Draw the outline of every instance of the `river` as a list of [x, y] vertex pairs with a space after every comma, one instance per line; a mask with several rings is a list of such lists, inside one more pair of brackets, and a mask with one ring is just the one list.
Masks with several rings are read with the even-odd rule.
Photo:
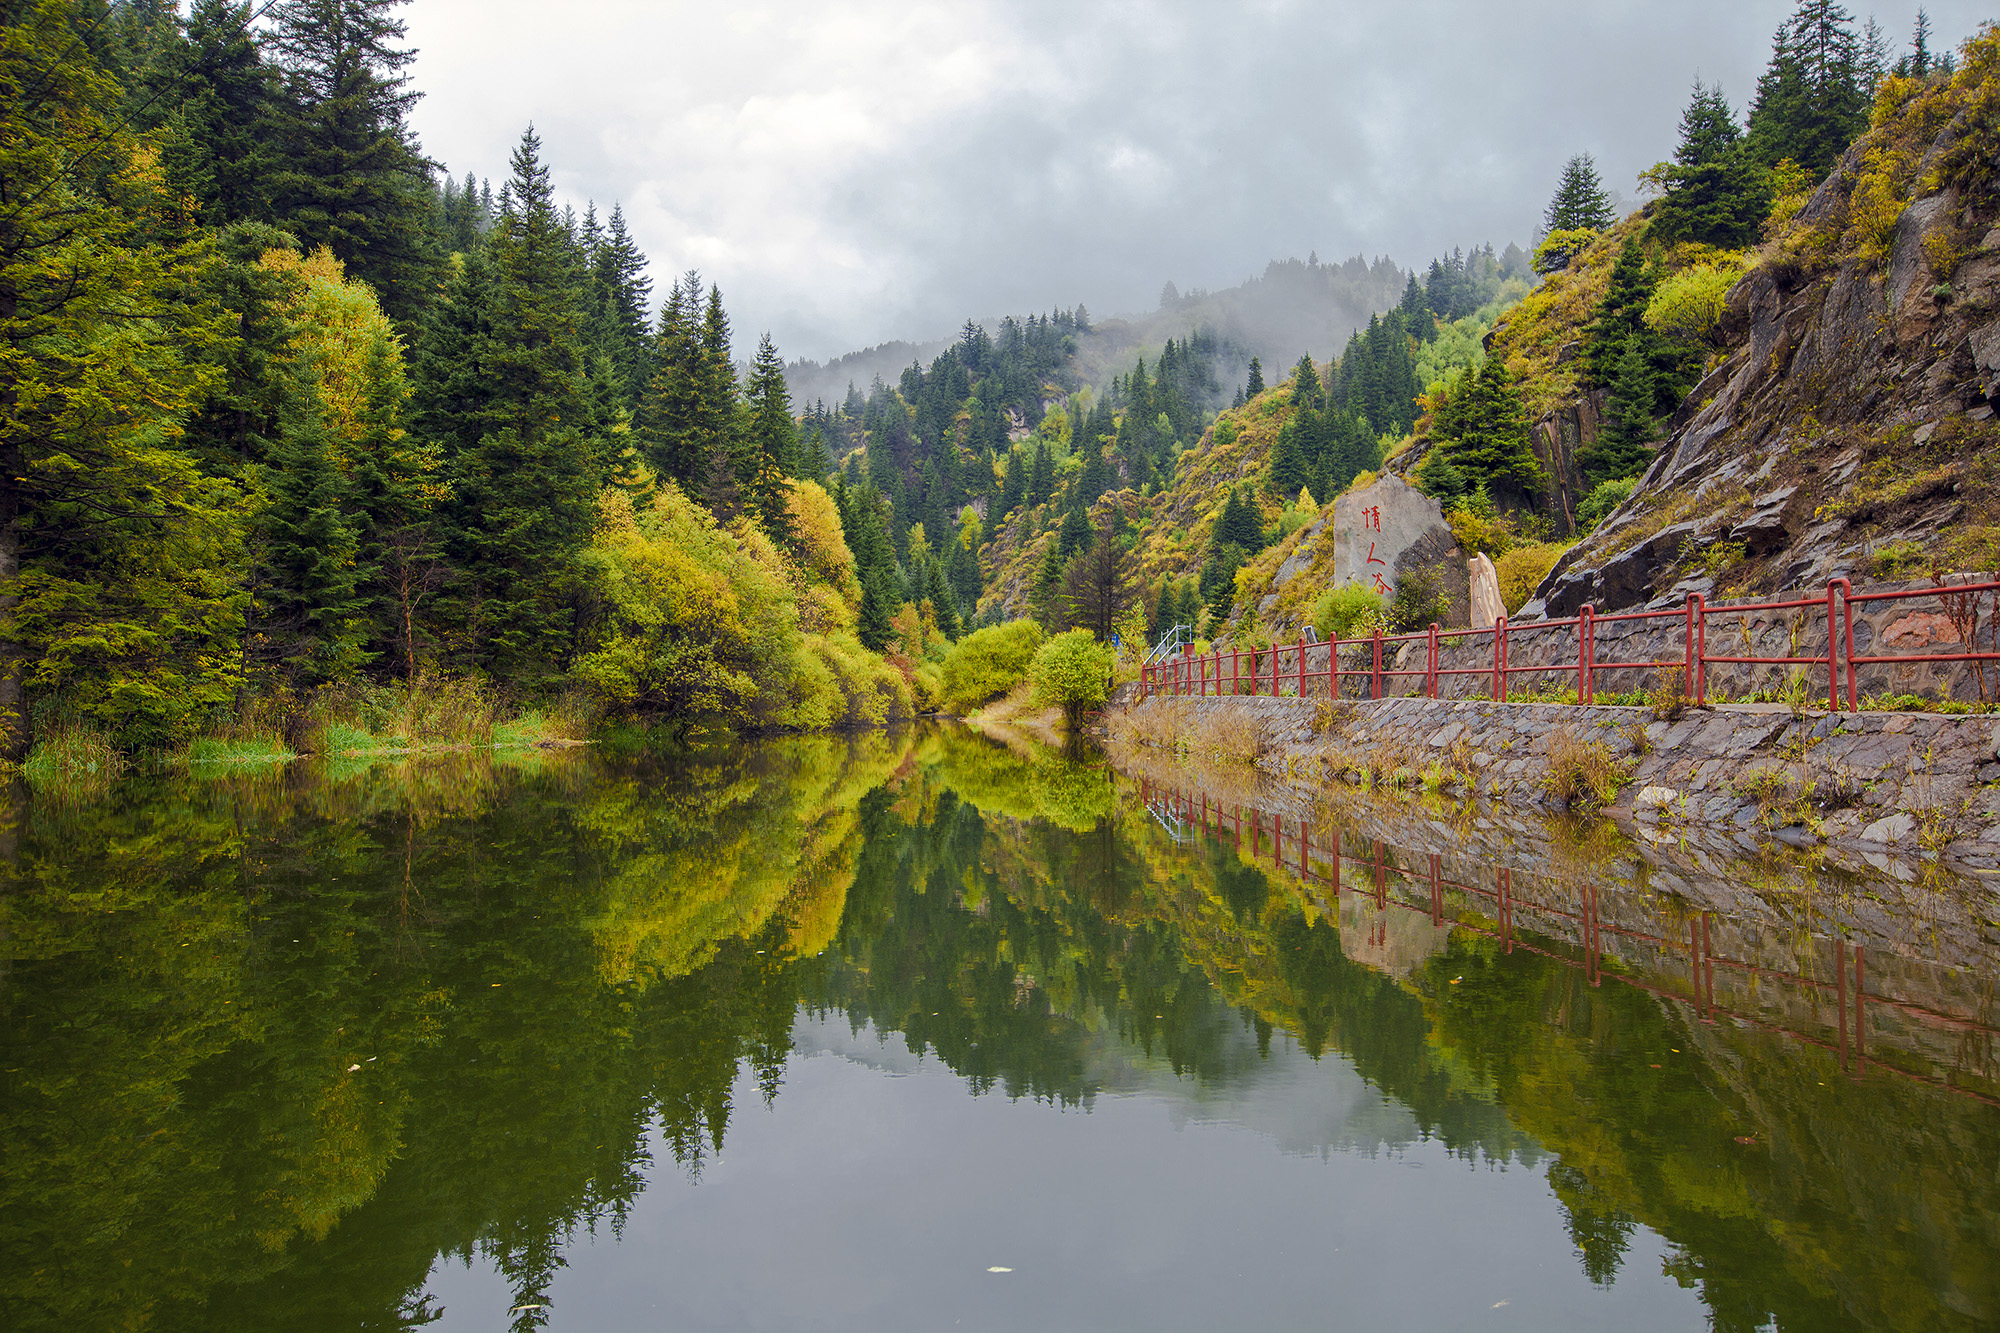
[[[659, 751], [611, 744], [500, 763], [488, 756], [126, 779], [98, 791], [17, 794], [0, 846], [0, 1320], [9, 1330], [461, 1330], [1967, 1329], [2000, 1327], [2000, 1072], [1991, 923], [1968, 931], [1782, 860], [1702, 861], [1717, 883], [1779, 886], [1739, 913], [1703, 909], [1607, 828], [1560, 829], [1526, 870], [1484, 853], [1476, 813], [1409, 796], [1284, 815], [1244, 780], [1146, 775], [953, 727]], [[1784, 891], [1787, 877], [1863, 901], [1860, 917]], [[1950, 921], [1979, 918], [1956, 883]]]

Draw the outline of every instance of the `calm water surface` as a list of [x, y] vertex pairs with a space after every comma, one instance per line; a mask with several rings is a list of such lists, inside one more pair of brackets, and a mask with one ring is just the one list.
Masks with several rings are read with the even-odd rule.
[[0, 1323], [11, 1330], [1686, 1329], [1967, 1329], [2000, 1327], [2000, 1077], [1987, 938], [1867, 955], [1808, 920], [1732, 921], [1588, 872], [1618, 848], [1586, 838], [1570, 873], [1518, 874], [1436, 850], [1437, 812], [1412, 808], [1407, 838], [1322, 818], [1308, 826], [1117, 777], [1108, 768], [946, 730], [858, 740], [795, 739], [674, 756], [590, 751], [497, 768], [483, 761], [126, 784], [108, 792], [24, 800], [0, 842], [11, 884], [0, 906]]

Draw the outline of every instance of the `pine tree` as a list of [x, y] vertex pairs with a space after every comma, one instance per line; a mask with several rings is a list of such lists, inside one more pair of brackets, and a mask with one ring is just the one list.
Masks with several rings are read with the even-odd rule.
[[1629, 339], [1618, 359], [1604, 417], [1596, 438], [1578, 452], [1577, 461], [1589, 486], [1637, 475], [1648, 464], [1653, 433], [1654, 373], [1638, 337]]
[[640, 452], [654, 472], [679, 484], [692, 495], [708, 477], [712, 439], [705, 429], [702, 400], [705, 376], [701, 346], [700, 307], [702, 288], [698, 274], [690, 271], [674, 283], [662, 308], [657, 335], [653, 342], [653, 367], [636, 426]]
[[437, 259], [427, 225], [429, 170], [405, 123], [417, 97], [403, 72], [416, 55], [401, 45], [406, 25], [392, 14], [406, 0], [284, 0], [271, 10], [265, 45], [284, 72], [287, 97], [275, 102], [272, 132], [283, 162], [271, 178], [278, 216], [308, 249], [327, 244], [352, 274], [369, 282], [392, 317], [405, 321], [418, 313], [427, 296]]
[[220, 0], [195, 0], [187, 15], [180, 40], [170, 43], [146, 75], [151, 115], [162, 127], [162, 165], [173, 188], [196, 199], [203, 223], [217, 227], [240, 221], [269, 221], [273, 217], [270, 181], [278, 166], [277, 150], [268, 131], [277, 103], [276, 71], [262, 60], [248, 23], [249, 5]]
[[1263, 537], [1261, 521], [1257, 510], [1244, 497], [1240, 486], [1232, 489], [1214, 529], [1210, 545], [1216, 549], [1228, 544], [1244, 552], [1254, 554], [1263, 548]]
[[752, 487], [753, 503], [767, 531], [776, 536], [778, 529], [788, 525], [789, 487], [783, 484], [784, 477], [804, 475], [798, 470], [799, 444], [782, 362], [768, 333], [762, 336], [745, 396], [747, 403], [747, 447], [753, 459]]
[[1770, 206], [1768, 175], [1750, 159], [1730, 108], [1719, 87], [1706, 87], [1697, 80], [1689, 105], [1683, 112], [1674, 166], [1669, 172], [1667, 193], [1655, 211], [1652, 230], [1662, 241], [1690, 240], [1726, 248], [1739, 248], [1755, 240]]
[[1017, 447], [1009, 453], [997, 512], [989, 506], [989, 520], [1001, 519], [1012, 513], [1021, 504], [1027, 493], [1026, 473], [1028, 465]]
[[630, 236], [621, 206], [614, 204], [602, 238], [591, 256], [593, 297], [597, 309], [599, 347], [612, 361], [626, 408], [636, 416], [649, 379], [649, 349], [648, 308], [653, 284], [646, 273], [646, 259]]
[[934, 558], [926, 562], [925, 581], [925, 593], [932, 606], [933, 615], [940, 631], [949, 640], [956, 640], [960, 632], [960, 624], [954, 596], [948, 584], [945, 565], [941, 560]]
[[1316, 405], [1321, 396], [1322, 387], [1317, 372], [1309, 355], [1304, 355], [1296, 364], [1290, 380], [1291, 397], [1294, 403], [1309, 406]]
[[1646, 271], [1643, 254], [1636, 238], [1627, 238], [1613, 266], [1605, 295], [1600, 299], [1586, 332], [1582, 359], [1590, 385], [1608, 388], [1616, 373], [1617, 361], [1635, 340], [1643, 342], [1655, 336], [1643, 317], [1655, 286]]
[[1538, 491], [1547, 478], [1529, 443], [1528, 425], [1519, 394], [1500, 358], [1488, 358], [1477, 372], [1464, 378], [1462, 392], [1451, 415], [1448, 435], [1439, 433], [1433, 450], [1441, 464], [1450, 464], [1470, 487], [1484, 485], [1495, 491], [1505, 488], [1530, 496]]
[[1749, 149], [1767, 166], [1789, 158], [1815, 178], [1824, 174], [1867, 125], [1873, 90], [1864, 85], [1863, 59], [1850, 14], [1832, 0], [1804, 0], [1774, 34], [1772, 56], [1760, 79], [1749, 119]]
[[75, 8], [59, 0], [10, 5], [0, 61], [0, 336], [0, 757], [19, 760], [28, 745], [27, 687], [61, 688], [70, 707], [144, 745], [177, 741], [195, 712], [231, 703], [244, 599], [236, 574], [247, 498], [234, 481], [206, 473], [177, 428], [224, 376], [219, 361], [235, 319], [225, 310], [188, 304], [211, 257], [207, 243], [183, 230], [119, 115], [120, 88], [76, 41]]
[[1423, 286], [1418, 283], [1416, 276], [1413, 271], [1409, 277], [1399, 308], [1403, 314], [1406, 329], [1421, 342], [1430, 342], [1437, 337], [1436, 323]]
[[1616, 220], [1609, 197], [1603, 186], [1591, 154], [1581, 153], [1570, 158], [1565, 164], [1556, 190], [1544, 214], [1543, 227], [1545, 233], [1573, 230], [1605, 230]]
[[[1266, 487], [1268, 491], [1282, 497], [1292, 497], [1311, 480], [1310, 470], [1299, 444], [1299, 422], [1296, 416], [1280, 429], [1278, 441], [1272, 453]], [[1309, 407], [1301, 412], [1312, 412]]]
[[1100, 531], [1085, 551], [1072, 560], [1065, 571], [1063, 595], [1069, 625], [1089, 630], [1099, 642], [1108, 644], [1134, 598], [1130, 553], [1107, 531]]
[[303, 690], [349, 676], [365, 659], [365, 599], [357, 587], [361, 578], [375, 571], [358, 568], [359, 538], [347, 511], [352, 499], [350, 486], [333, 458], [332, 440], [321, 409], [316, 381], [309, 378], [296, 389], [264, 475], [269, 499], [258, 524], [247, 659], [257, 667], [275, 669], [284, 685]]
[[1053, 496], [1053, 462], [1043, 441], [1038, 441], [1031, 473], [1028, 500], [1031, 505], [1046, 504]]
[[454, 484], [451, 548], [470, 579], [468, 607], [483, 666], [500, 674], [537, 685], [556, 678], [570, 642], [566, 595], [575, 557], [587, 542], [594, 522], [597, 496], [610, 468], [606, 442], [583, 429], [591, 417], [568, 236], [554, 207], [538, 138], [530, 127], [516, 147], [502, 214], [489, 243], [493, 263], [492, 322], [476, 368], [491, 396], [469, 425], [481, 433], [450, 460]]
[[1266, 387], [1263, 376], [1260, 359], [1254, 355], [1250, 361], [1248, 369], [1248, 378], [1245, 393], [1247, 399], [1253, 398], [1265, 391]]

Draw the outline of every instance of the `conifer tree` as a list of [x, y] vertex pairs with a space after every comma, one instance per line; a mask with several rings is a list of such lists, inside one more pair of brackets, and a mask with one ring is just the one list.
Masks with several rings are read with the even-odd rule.
[[959, 637], [960, 625], [955, 600], [947, 579], [945, 563], [934, 557], [926, 562], [924, 591], [927, 599], [931, 602], [934, 618], [939, 629], [949, 641]]
[[1602, 423], [1595, 439], [1578, 451], [1577, 462], [1590, 486], [1639, 474], [1650, 459], [1649, 449], [1653, 436], [1654, 373], [1638, 337], [1629, 339], [1618, 359]]
[[530, 127], [516, 146], [502, 214], [489, 244], [493, 260], [492, 321], [478, 367], [491, 395], [471, 425], [481, 430], [476, 441], [453, 457], [453, 552], [469, 576], [468, 605], [487, 669], [528, 682], [548, 681], [559, 671], [570, 637], [566, 596], [574, 558], [589, 538], [608, 465], [605, 442], [585, 432], [590, 415], [573, 274], [567, 264], [569, 239], [555, 210], [538, 137]]
[[1645, 268], [1644, 257], [1636, 237], [1627, 237], [1613, 266], [1605, 295], [1600, 299], [1586, 333], [1582, 359], [1590, 383], [1597, 387], [1609, 387], [1616, 373], [1616, 362], [1636, 339], [1642, 343], [1655, 336], [1643, 317], [1654, 286]]
[[1291, 395], [1293, 403], [1308, 406], [1316, 405], [1321, 395], [1321, 385], [1317, 372], [1309, 355], [1305, 355], [1296, 363], [1290, 382]]
[[1466, 377], [1449, 422], [1449, 434], [1439, 433], [1433, 450], [1440, 462], [1452, 465], [1470, 486], [1484, 485], [1496, 491], [1504, 487], [1529, 496], [1537, 492], [1547, 478], [1530, 445], [1527, 420], [1518, 392], [1500, 358], [1488, 358], [1477, 372]]
[[1266, 386], [1264, 381], [1260, 359], [1254, 355], [1249, 362], [1248, 377], [1245, 391], [1246, 399], [1253, 398], [1265, 391]]
[[1001, 519], [1012, 513], [1021, 504], [1027, 493], [1026, 473], [1028, 465], [1018, 448], [1011, 450], [1008, 458], [997, 513], [989, 507], [989, 520]]
[[309, 378], [295, 389], [264, 474], [268, 501], [257, 528], [247, 659], [258, 667], [275, 669], [284, 685], [304, 690], [350, 675], [365, 659], [365, 601], [357, 585], [374, 571], [358, 567], [360, 540], [347, 511], [354, 500], [347, 480], [336, 463], [315, 380]]
[[[1283, 497], [1293, 496], [1310, 481], [1311, 474], [1299, 444], [1299, 422], [1296, 416], [1280, 429], [1278, 441], [1272, 453], [1266, 487], [1268, 491]], [[1301, 412], [1311, 412], [1310, 407]]]
[[[783, 364], [768, 333], [761, 337], [746, 395], [749, 445], [765, 470], [776, 470], [779, 475], [805, 476], [798, 468], [799, 447], [797, 425], [793, 418]], [[760, 499], [760, 515], [768, 500]], [[785, 498], [780, 494], [777, 499], [781, 509]]]
[[647, 309], [652, 289], [645, 258], [630, 237], [621, 206], [614, 204], [602, 237], [591, 255], [592, 285], [599, 349], [611, 359], [626, 409], [636, 415], [649, 378], [649, 334]]
[[1866, 126], [1874, 89], [1863, 85], [1863, 61], [1851, 14], [1832, 0], [1803, 0], [1774, 35], [1772, 55], [1759, 81], [1749, 118], [1749, 149], [1767, 166], [1789, 158], [1815, 178], [1824, 174]]
[[402, 46], [406, 25], [392, 13], [406, 0], [282, 0], [270, 12], [266, 46], [284, 73], [287, 96], [275, 102], [271, 129], [283, 161], [271, 178], [279, 217], [307, 249], [327, 244], [353, 275], [367, 280], [393, 318], [408, 320], [421, 310], [437, 259], [427, 223], [429, 170], [407, 127], [406, 116], [418, 98], [403, 72], [416, 53]]
[[249, 6], [224, 0], [197, 0], [191, 5], [179, 40], [168, 43], [146, 74], [151, 116], [162, 125], [162, 165], [173, 188], [196, 199], [203, 223], [221, 227], [237, 221], [269, 221], [273, 216], [270, 183], [280, 164], [269, 130], [277, 105], [276, 71], [263, 60], [249, 26]]
[[653, 349], [653, 368], [636, 426], [640, 452], [655, 472], [680, 484], [692, 495], [708, 478], [712, 438], [705, 432], [702, 402], [705, 375], [702, 356], [699, 311], [702, 289], [698, 274], [689, 271], [674, 283], [662, 308]]
[[1565, 164], [1556, 190], [1544, 213], [1543, 228], [1546, 233], [1574, 230], [1603, 230], [1616, 221], [1609, 198], [1589, 152], [1571, 156]]
[[1044, 441], [1038, 441], [1030, 478], [1028, 501], [1031, 505], [1046, 504], [1053, 496], [1053, 462]]
[[1244, 498], [1241, 487], [1233, 487], [1215, 526], [1211, 541], [1211, 547], [1233, 546], [1243, 552], [1254, 554], [1263, 548], [1263, 536], [1261, 522], [1257, 510]]
[[209, 247], [182, 229], [118, 114], [121, 89], [76, 41], [73, 7], [58, 0], [12, 5], [0, 52], [0, 348], [0, 757], [19, 760], [28, 744], [27, 688], [62, 688], [71, 708], [154, 744], [179, 740], [192, 713], [229, 702], [244, 598], [236, 576], [247, 500], [235, 482], [203, 473], [197, 457], [182, 447], [177, 427], [223, 377], [217, 361], [235, 319], [223, 309], [192, 304]]
[[1726, 248], [1739, 248], [1753, 241], [1770, 205], [1768, 175], [1753, 162], [1744, 147], [1732, 112], [1719, 87], [1706, 87], [1698, 81], [1680, 124], [1680, 141], [1668, 177], [1667, 192], [1655, 212], [1652, 231], [1663, 240], [1690, 240]]

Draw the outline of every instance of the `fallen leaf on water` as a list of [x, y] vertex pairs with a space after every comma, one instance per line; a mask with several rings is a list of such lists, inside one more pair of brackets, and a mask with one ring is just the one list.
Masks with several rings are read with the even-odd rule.
[[359, 1063], [348, 1066], [348, 1072], [353, 1072], [358, 1071], [361, 1067]]
[[1736, 1136], [1735, 1141], [1740, 1144], [1750, 1145], [1756, 1143], [1756, 1136]]
[[515, 1313], [536, 1310], [540, 1310], [546, 1308], [543, 1304], [527, 1304], [511, 1308], [509, 1313]]
[[1504, 1299], [1495, 1303], [1491, 1308], [1497, 1309], [1502, 1307], [1508, 1305], [1508, 1301]]
[[1009, 1267], [996, 1266], [992, 1266], [985, 1270], [991, 1273], [1010, 1273], [1015, 1270]]

